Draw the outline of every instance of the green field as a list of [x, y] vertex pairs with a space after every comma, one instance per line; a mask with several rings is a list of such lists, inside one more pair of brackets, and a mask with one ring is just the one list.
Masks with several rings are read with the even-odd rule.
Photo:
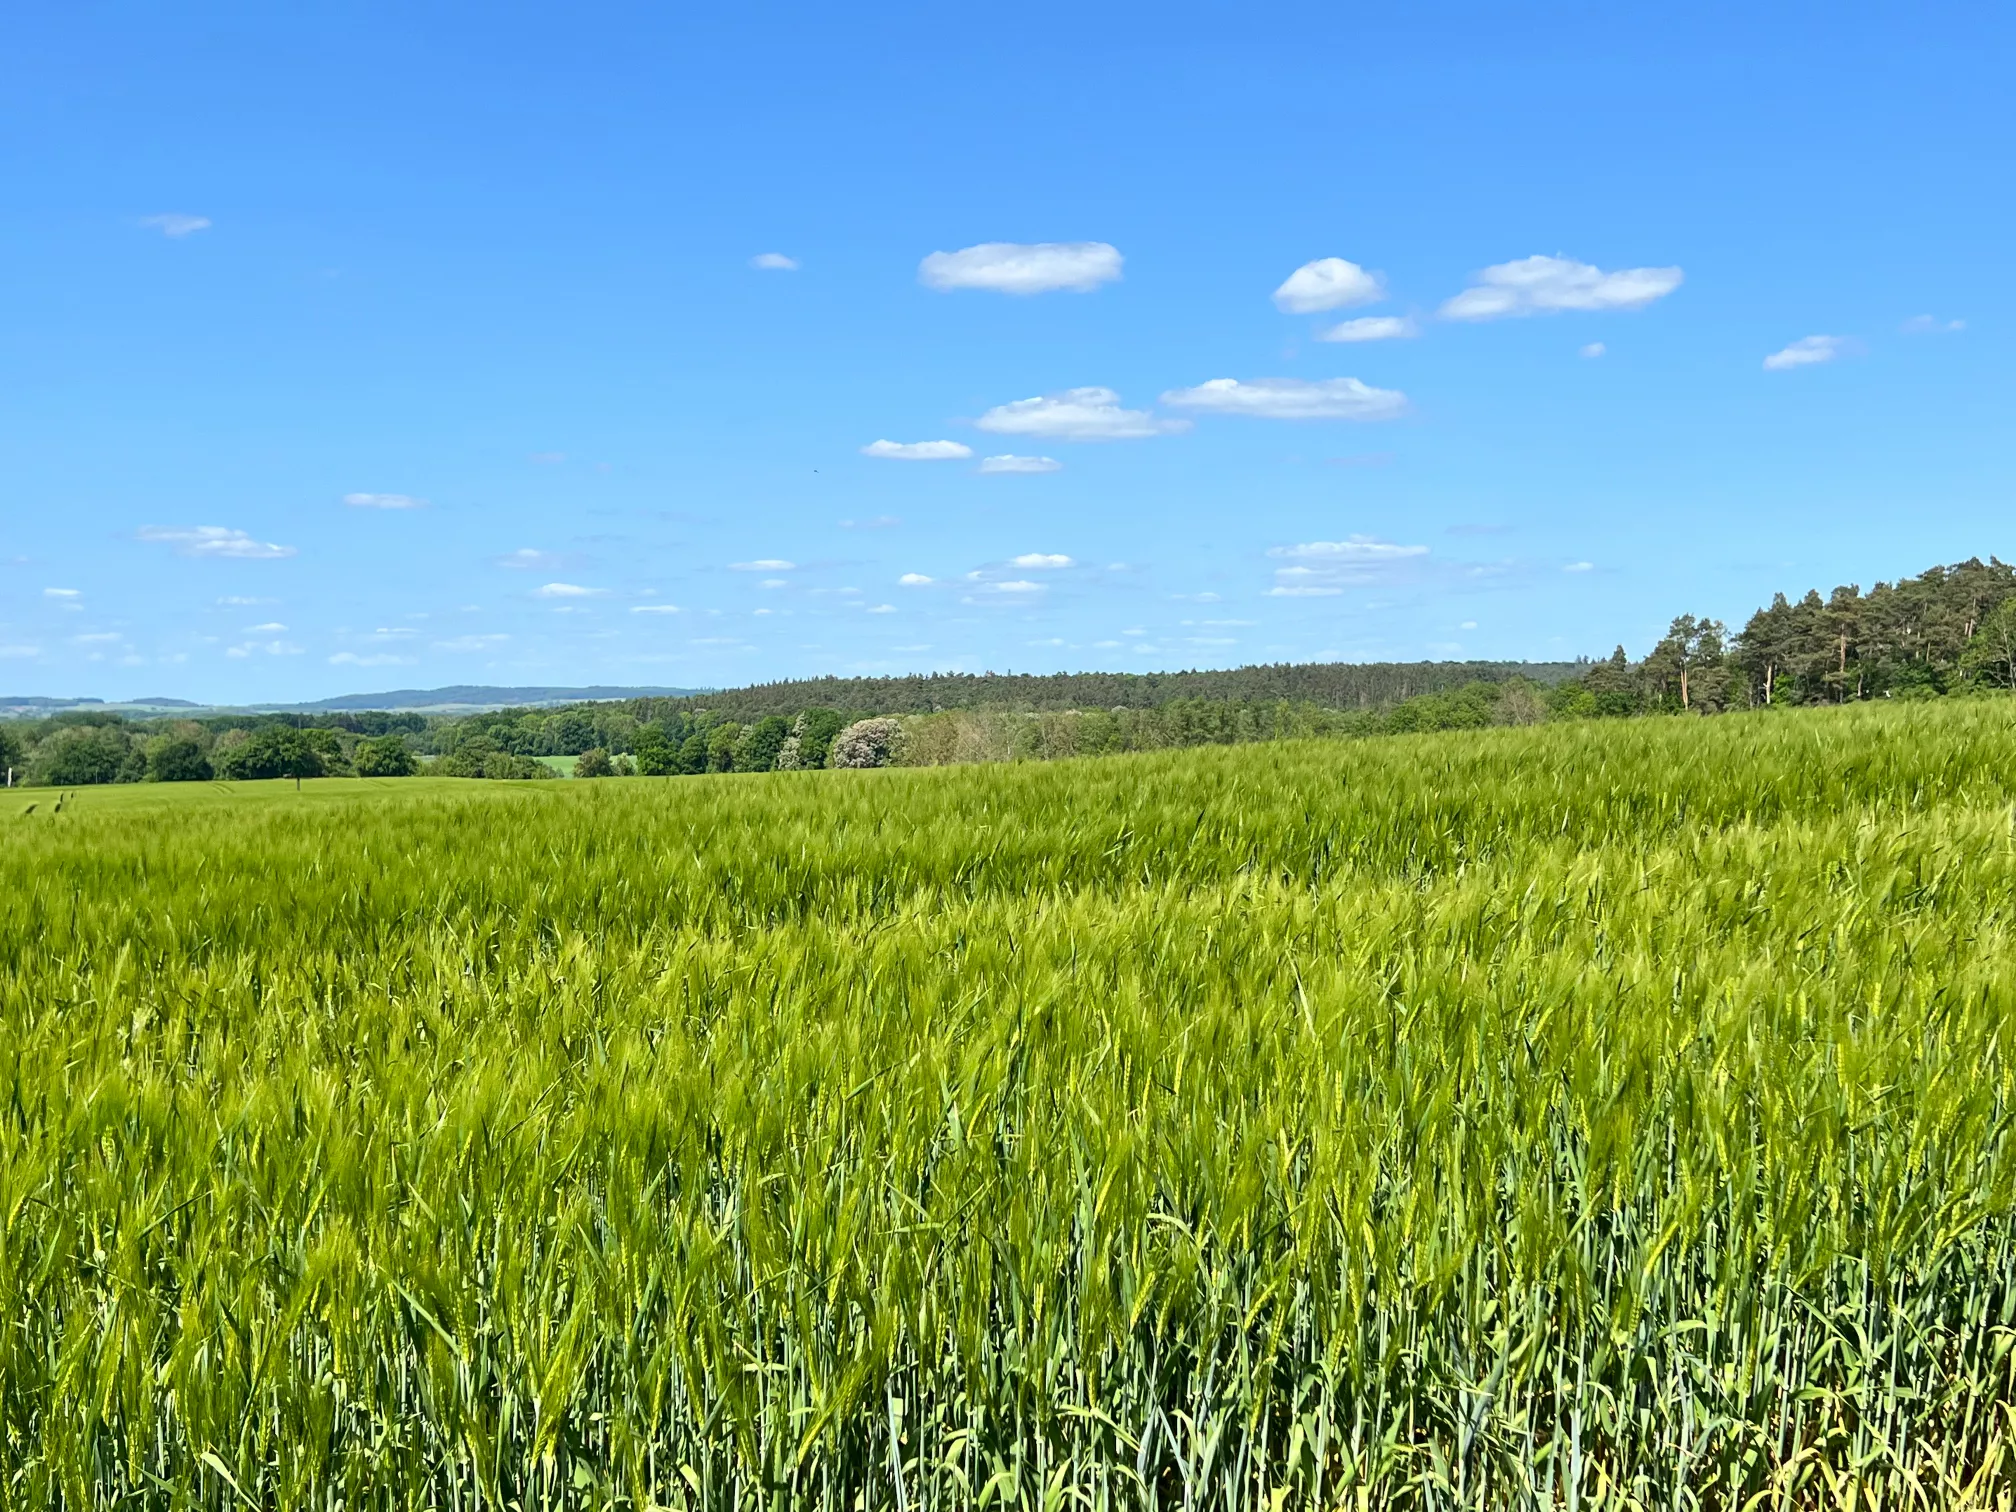
[[981, 767], [526, 785], [430, 779], [111, 788], [7, 794], [0, 849], [0, 1507], [1059, 1508], [2006, 1506], [2016, 1491], [2016, 1173], [2010, 1079], [2016, 999], [2016, 699], [1657, 719]]

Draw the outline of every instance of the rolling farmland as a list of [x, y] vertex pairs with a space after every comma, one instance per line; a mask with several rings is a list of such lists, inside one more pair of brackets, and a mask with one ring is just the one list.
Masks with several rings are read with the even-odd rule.
[[2016, 700], [1982, 698], [1705, 719], [1649, 719], [976, 767], [520, 785], [427, 778], [111, 788], [10, 793], [0, 827], [0, 1506], [1094, 1508], [2005, 1505], [2016, 1486], [2016, 1156], [2010, 1145], [2016, 990]]

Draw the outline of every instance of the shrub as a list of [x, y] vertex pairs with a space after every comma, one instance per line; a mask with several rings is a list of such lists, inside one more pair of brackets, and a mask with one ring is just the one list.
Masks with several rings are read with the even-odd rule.
[[828, 765], [843, 768], [873, 768], [891, 765], [900, 753], [903, 732], [901, 722], [895, 718], [879, 717], [858, 721], [848, 726], [835, 737], [828, 759]]
[[227, 746], [221, 741], [213, 754], [212, 763], [217, 776], [225, 780], [267, 780], [291, 777], [297, 779], [324, 775], [326, 770], [323, 758], [305, 731], [275, 724], [253, 731], [243, 743]]
[[394, 733], [363, 740], [357, 745], [353, 758], [354, 769], [360, 777], [400, 777], [414, 775], [418, 763], [402, 737]]
[[576, 778], [598, 778], [612, 775], [612, 765], [608, 753], [599, 747], [590, 747], [577, 757], [573, 774]]
[[118, 726], [93, 724], [64, 726], [43, 740], [35, 751], [30, 766], [30, 780], [48, 786], [83, 786], [135, 780], [145, 772], [144, 759], [134, 749], [126, 732]]
[[146, 751], [146, 779], [158, 782], [207, 781], [213, 776], [212, 766], [199, 740], [185, 735], [167, 735], [150, 742]]

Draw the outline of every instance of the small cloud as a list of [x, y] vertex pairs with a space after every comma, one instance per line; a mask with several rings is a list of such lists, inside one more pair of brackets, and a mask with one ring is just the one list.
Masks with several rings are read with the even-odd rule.
[[648, 604], [631, 606], [630, 612], [634, 614], [675, 614], [683, 612], [680, 606], [669, 604]]
[[1966, 328], [1966, 321], [1959, 319], [1941, 320], [1928, 314], [1911, 317], [1901, 324], [1900, 331], [1906, 334], [1927, 334], [1959, 332]]
[[549, 570], [563, 566], [572, 559], [563, 554], [549, 552], [533, 548], [521, 548], [493, 560], [496, 566], [516, 570]]
[[984, 457], [977, 471], [984, 475], [1041, 474], [1059, 471], [1063, 465], [1060, 461], [1046, 456], [1021, 456], [1009, 454]]
[[225, 655], [235, 659], [245, 659], [257, 654], [284, 656], [303, 654], [304, 648], [296, 644], [278, 640], [262, 643], [245, 643], [227, 648]]
[[0, 659], [15, 660], [39, 657], [42, 653], [39, 646], [23, 644], [0, 644]]
[[875, 458], [909, 461], [958, 460], [969, 458], [973, 455], [971, 448], [953, 440], [937, 440], [901, 443], [884, 439], [873, 442], [860, 448], [861, 455]]
[[797, 260], [785, 254], [774, 252], [765, 252], [752, 257], [749, 264], [753, 269], [779, 271], [796, 271], [801, 266]]
[[274, 603], [275, 599], [235, 595], [221, 597], [216, 601], [219, 605], [235, 607], [256, 606]]
[[767, 578], [760, 581], [759, 586], [764, 589], [769, 590], [780, 589], [789, 586], [788, 580], [783, 578]]
[[1294, 583], [1279, 583], [1265, 590], [1266, 596], [1285, 597], [1304, 597], [1337, 596], [1344, 591], [1341, 587]]
[[885, 603], [868, 607], [867, 612], [873, 614], [888, 614], [897, 612], [896, 607], [892, 604]]
[[567, 460], [567, 454], [559, 451], [540, 451], [529, 454], [528, 460], [538, 465], [557, 465], [563, 463]]
[[1597, 359], [1603, 357], [1607, 351], [1606, 343], [1597, 341], [1585, 344], [1579, 348], [1579, 355], [1586, 359]]
[[74, 644], [108, 644], [118, 642], [124, 638], [117, 632], [97, 632], [77, 635], [71, 638]]
[[548, 599], [577, 599], [606, 596], [609, 590], [561, 582], [550, 582], [533, 591], [535, 596]]
[[1046, 585], [1028, 580], [1009, 580], [990, 585], [995, 593], [1022, 595], [1043, 593]]
[[143, 217], [140, 224], [151, 229], [157, 229], [167, 238], [178, 239], [208, 229], [212, 226], [212, 221], [207, 217], [182, 213], [165, 213]]
[[1384, 293], [1381, 277], [1345, 259], [1330, 257], [1309, 262], [1297, 269], [1274, 291], [1273, 300], [1278, 309], [1290, 314], [1304, 314], [1378, 301]]
[[148, 526], [137, 533], [140, 540], [170, 544], [182, 555], [205, 558], [249, 560], [266, 560], [294, 557], [297, 548], [256, 541], [244, 531], [217, 526], [169, 527]]
[[1416, 322], [1408, 317], [1377, 316], [1352, 319], [1318, 331], [1315, 339], [1322, 342], [1353, 343], [1412, 338], [1420, 334]]
[[493, 649], [509, 639], [508, 635], [501, 633], [471, 634], [434, 642], [431, 649], [453, 653], [474, 653]]
[[1334, 561], [1383, 562], [1423, 556], [1429, 552], [1426, 546], [1389, 543], [1368, 536], [1354, 535], [1343, 541], [1317, 541], [1270, 549], [1267, 554], [1272, 557]]
[[920, 282], [938, 291], [977, 289], [1021, 295], [1055, 291], [1087, 292], [1121, 277], [1123, 258], [1116, 248], [1102, 242], [1020, 244], [999, 242], [976, 245], [956, 252], [937, 251], [923, 258], [918, 269]]
[[1586, 573], [1594, 570], [1595, 564], [1589, 561], [1578, 561], [1563, 566], [1562, 571], [1569, 573]]
[[898, 580], [901, 586], [918, 587], [931, 585], [936, 581], [931, 577], [920, 573], [910, 572], [902, 575]]
[[1189, 421], [1160, 419], [1146, 411], [1122, 409], [1118, 392], [1102, 386], [1088, 386], [1002, 404], [986, 411], [975, 423], [979, 429], [998, 434], [1035, 436], [1077, 441], [1102, 441], [1146, 438], [1188, 430]]
[[365, 667], [400, 665], [410, 665], [415, 662], [415, 658], [386, 653], [361, 654], [347, 651], [331, 655], [328, 659], [329, 664]]
[[1027, 553], [1011, 559], [1011, 565], [1019, 568], [1030, 569], [1059, 569], [1074, 566], [1074, 560], [1066, 554]]
[[80, 590], [68, 588], [47, 587], [43, 591], [43, 597], [59, 600], [75, 600], [82, 596]]
[[289, 627], [284, 624], [276, 622], [270, 622], [248, 627], [246, 634], [272, 634], [285, 633]]
[[343, 495], [343, 503], [348, 507], [384, 510], [409, 510], [427, 507], [426, 500], [402, 494], [392, 493], [370, 493], [354, 492]]
[[1779, 371], [1830, 362], [1845, 353], [1849, 344], [1847, 338], [1828, 335], [1814, 335], [1798, 339], [1762, 361], [1766, 371]]
[[1407, 410], [1407, 400], [1402, 392], [1372, 387], [1353, 377], [1310, 382], [1282, 377], [1244, 381], [1226, 378], [1163, 393], [1161, 402], [1179, 407], [1258, 418], [1303, 420], [1336, 419], [1375, 421], [1396, 418]]
[[1475, 630], [1478, 626], [1478, 622], [1474, 621], [1463, 621], [1458, 625], [1459, 630]]
[[795, 570], [796, 566], [794, 562], [783, 559], [757, 559], [729, 564], [730, 570], [749, 572], [778, 572]]
[[844, 529], [878, 529], [895, 528], [902, 524], [902, 518], [890, 515], [883, 515], [864, 520], [847, 519], [839, 522], [840, 527]]
[[1480, 320], [1570, 311], [1615, 311], [1641, 308], [1676, 290], [1685, 278], [1680, 267], [1648, 267], [1606, 272], [1593, 265], [1558, 256], [1538, 255], [1484, 268], [1476, 284], [1446, 302], [1439, 311], [1445, 319]]

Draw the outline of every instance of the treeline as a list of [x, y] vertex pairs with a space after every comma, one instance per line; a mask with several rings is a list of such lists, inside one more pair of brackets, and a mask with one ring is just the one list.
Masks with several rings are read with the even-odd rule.
[[1559, 706], [1566, 714], [1627, 714], [1664, 711], [1715, 713], [1727, 708], [1839, 703], [1878, 698], [1924, 698], [2016, 687], [2016, 568], [1993, 557], [1939, 567], [1864, 591], [1854, 585], [1840, 586], [1824, 597], [1814, 589], [1795, 601], [1780, 593], [1734, 634], [1719, 620], [1682, 614], [1642, 662], [1629, 662], [1622, 648], [1575, 679]]
[[1265, 664], [1218, 671], [1198, 670], [1161, 673], [1084, 672], [1042, 675], [933, 673], [899, 677], [783, 681], [674, 699], [639, 699], [623, 706], [642, 722], [699, 709], [744, 723], [770, 716], [792, 717], [809, 707], [830, 707], [860, 715], [910, 715], [985, 708], [1039, 711], [1150, 709], [1181, 701], [1207, 700], [1254, 704], [1297, 703], [1336, 709], [1369, 709], [1389, 706], [1416, 696], [1477, 683], [1523, 679], [1550, 685], [1576, 675], [1584, 663], [1464, 662]]
[[502, 710], [458, 717], [370, 711], [129, 721], [114, 713], [69, 710], [46, 719], [0, 724], [0, 763], [15, 782], [72, 786], [112, 782], [427, 774], [502, 779], [548, 778], [570, 757], [576, 776], [673, 775], [1034, 759], [1307, 737], [1340, 737], [1672, 712], [1689, 714], [1876, 698], [1953, 696], [2016, 687], [2016, 568], [1993, 558], [1942, 566], [1890, 583], [1777, 596], [1734, 633], [1716, 619], [1682, 615], [1644, 658], [1534, 664], [1484, 662], [1250, 667], [1222, 673], [937, 676], [779, 683], [698, 698], [646, 699], [545, 710]]

